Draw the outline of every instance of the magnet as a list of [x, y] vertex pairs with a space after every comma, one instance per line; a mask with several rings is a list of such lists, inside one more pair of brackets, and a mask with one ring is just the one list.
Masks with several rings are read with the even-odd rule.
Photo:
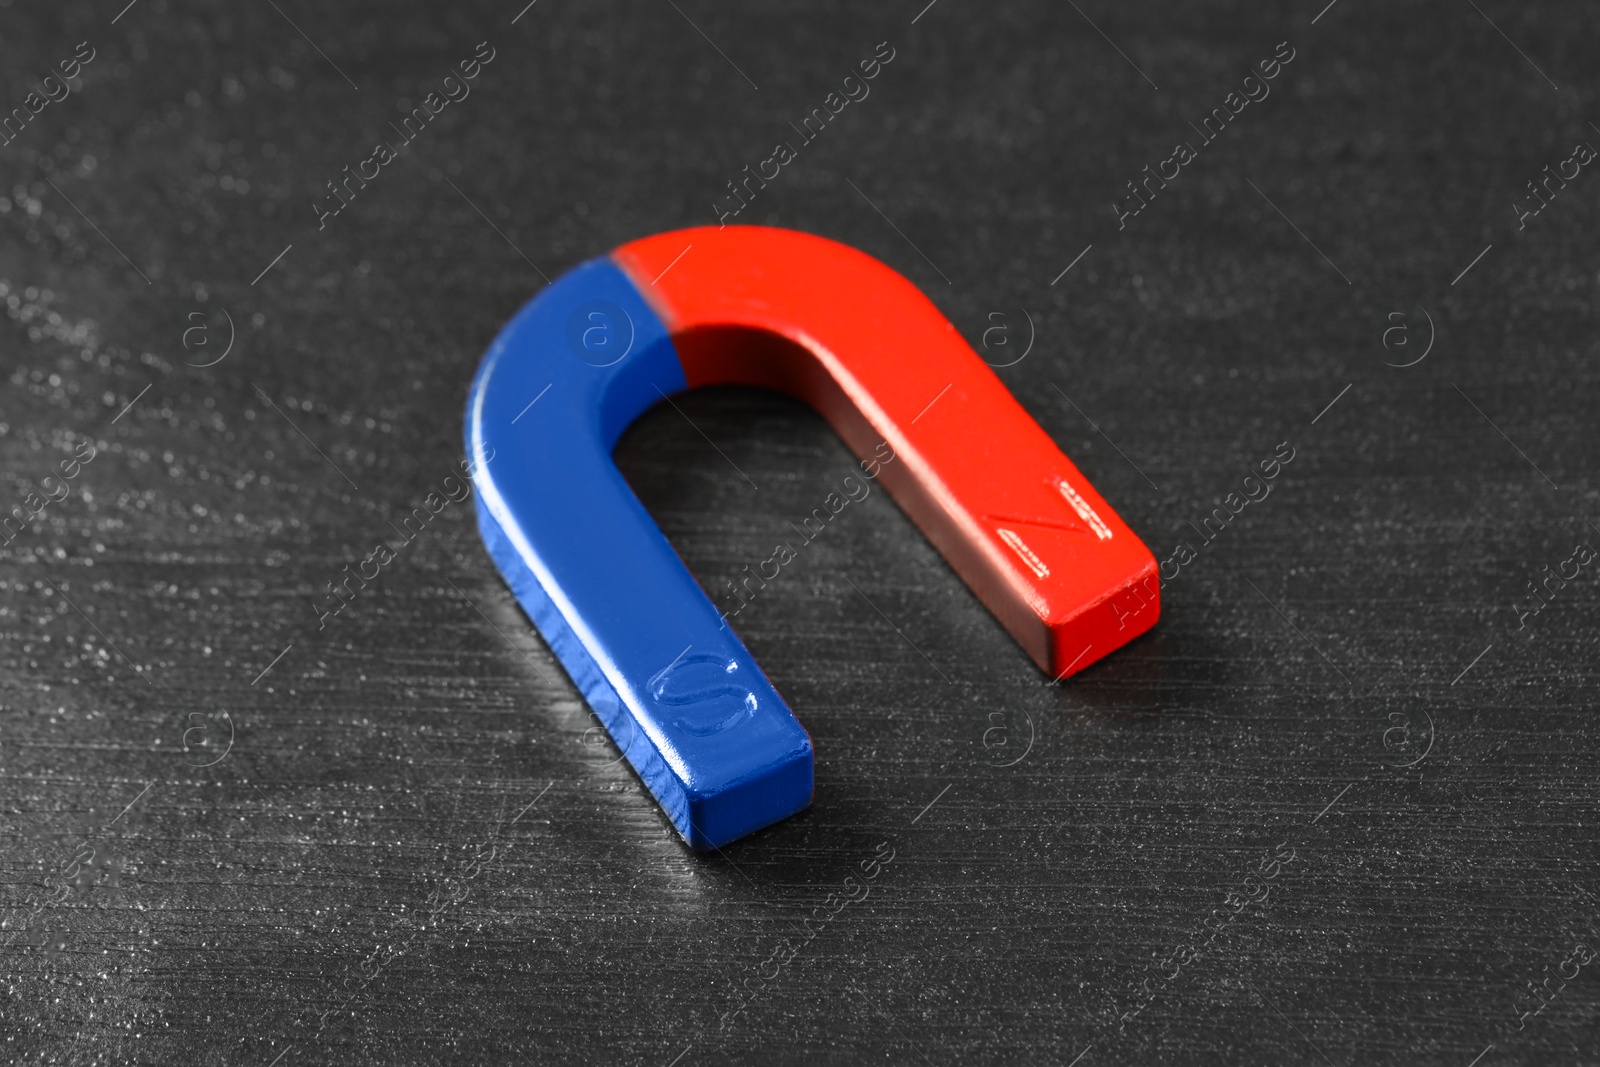
[[679, 833], [697, 850], [711, 850], [806, 808], [812, 799], [813, 759], [811, 739], [620, 475], [610, 455], [623, 430], [644, 411], [675, 393], [705, 385], [740, 384], [778, 390], [810, 403], [864, 462], [892, 450], [894, 461], [878, 465], [878, 480], [1037, 664], [1057, 680], [1082, 669], [1152, 627], [1160, 611], [1156, 559], [925, 296], [895, 271], [853, 248], [815, 236], [772, 228], [729, 226], [674, 231], [636, 241], [568, 272], [524, 306], [493, 342], [469, 391], [466, 452], [477, 461], [478, 517], [485, 544], [509, 586]]

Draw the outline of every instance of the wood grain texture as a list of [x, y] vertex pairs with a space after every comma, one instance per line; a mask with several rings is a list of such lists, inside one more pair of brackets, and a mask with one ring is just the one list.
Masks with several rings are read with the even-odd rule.
[[[1596, 177], [1585, 167], [1518, 228], [1528, 182], [1594, 143], [1593, 15], [1584, 5], [1002, 5], [617, 5], [183, 5], [0, 8], [7, 109], [86, 39], [96, 58], [0, 152], [0, 454], [9, 509], [87, 440], [96, 454], [0, 553], [0, 899], [5, 966], [0, 1058], [25, 1064], [1016, 1063], [1592, 1064], [1600, 1061], [1599, 980], [1574, 946], [1600, 947], [1595, 800], [1600, 561], [1583, 567], [1534, 615], [1527, 586], [1600, 539], [1596, 494]], [[849, 507], [733, 621], [817, 744], [814, 808], [706, 859], [682, 847], [507, 593], [479, 544], [469, 504], [446, 505], [352, 603], [318, 627], [327, 587], [441, 486], [460, 460], [461, 402], [482, 350], [543, 279], [641, 234], [716, 221], [714, 205], [884, 40], [895, 57], [738, 216], [838, 238], [904, 271], [995, 364], [1012, 392], [1157, 554], [1179, 563], [1151, 635], [1053, 688], [880, 491]], [[854, 462], [817, 416], [775, 395], [730, 389], [699, 392], [642, 418], [618, 447], [621, 468], [703, 585], [715, 593], [833, 491]], [[486, 39], [494, 60], [321, 230], [312, 203]], [[1190, 130], [1283, 41], [1296, 55], [1211, 144]], [[1194, 529], [1286, 441], [1295, 458], [1208, 543]], [[1118, 228], [1128, 185], [1188, 139], [1197, 155]]]

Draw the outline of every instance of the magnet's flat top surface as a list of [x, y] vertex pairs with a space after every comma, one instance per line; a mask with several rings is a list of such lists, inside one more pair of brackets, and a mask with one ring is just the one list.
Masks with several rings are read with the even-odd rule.
[[[1586, 4], [1332, 5], [1152, 4], [1015, 4], [853, 5], [533, 5], [332, 6], [275, 0], [359, 91], [266, 3], [205, 8], [141, 0], [111, 25], [122, 3], [4, 7], [4, 108], [88, 39], [97, 51], [77, 89], [0, 150], [0, 301], [0, 461], [17, 496], [89, 433], [100, 447], [26, 535], [0, 548], [0, 902], [63, 949], [6, 954], [5, 1059], [74, 1062], [397, 1065], [493, 1062], [1022, 1064], [1302, 1063], [1442, 1064], [1587, 1063], [1600, 1045], [1592, 964], [1517, 1030], [1529, 980], [1559, 989], [1576, 940], [1596, 948], [1597, 570], [1587, 566], [1519, 631], [1512, 605], [1599, 523], [1594, 429], [1597, 177], [1588, 166], [1518, 232], [1513, 200], [1591, 131], [1597, 29]], [[997, 364], [1038, 340], [1002, 380], [1163, 562], [1196, 546], [1166, 590], [1156, 631], [1055, 689], [880, 491], [850, 504], [732, 623], [812, 734], [820, 755], [814, 808], [707, 859], [685, 850], [536, 639], [480, 547], [470, 500], [446, 504], [322, 631], [309, 601], [458, 473], [462, 401], [483, 350], [540, 279], [650, 232], [716, 221], [711, 204], [886, 39], [896, 56], [738, 217], [838, 238], [903, 271]], [[620, 467], [705, 587], [757, 567], [857, 464], [800, 404], [729, 389], [657, 408], [620, 442]], [[309, 202], [487, 38], [495, 59], [319, 233]], [[1286, 38], [1297, 55], [1210, 145], [1190, 130]], [[1183, 138], [1198, 155], [1119, 232], [1110, 203]], [[1193, 530], [1287, 440], [1295, 458], [1209, 542]], [[225, 307], [240, 334], [229, 356], [182, 346], [188, 313]], [[44, 906], [86, 843], [96, 866], [54, 911]]]

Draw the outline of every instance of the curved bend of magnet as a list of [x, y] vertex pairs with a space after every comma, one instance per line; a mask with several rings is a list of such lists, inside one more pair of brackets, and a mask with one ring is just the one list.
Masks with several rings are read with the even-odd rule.
[[1159, 613], [1155, 558], [924, 295], [895, 271], [855, 249], [811, 235], [759, 227], [706, 227], [647, 237], [569, 271], [522, 308], [492, 344], [469, 392], [466, 452], [474, 460], [480, 528], [489, 552], [521, 604], [680, 834], [697, 850], [713, 849], [806, 808], [812, 799], [813, 757], [810, 737], [687, 569], [617, 469], [612, 448], [633, 419], [675, 393], [715, 383], [763, 387], [796, 396], [820, 413], [1040, 667], [1058, 679], [1087, 666], [1153, 626]]

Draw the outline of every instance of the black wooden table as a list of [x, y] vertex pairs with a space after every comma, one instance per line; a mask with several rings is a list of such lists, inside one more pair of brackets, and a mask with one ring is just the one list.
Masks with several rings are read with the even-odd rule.
[[[0, 457], [9, 525], [0, 548], [0, 870], [5, 970], [0, 1046], [8, 1062], [262, 1065], [461, 1063], [1275, 1063], [1600, 1063], [1596, 815], [1600, 504], [1597, 482], [1596, 21], [1582, 3], [1011, 4], [763, 5], [574, 3], [415, 5], [24, 3], [0, 3], [0, 301]], [[455, 470], [469, 376], [498, 327], [551, 276], [636, 236], [718, 220], [737, 181], [820, 107], [828, 123], [734, 219], [824, 233], [876, 255], [924, 288], [1173, 574], [1155, 631], [1059, 687], [1041, 675], [882, 492], [854, 504], [735, 620], [738, 631], [813, 735], [818, 788], [811, 810], [706, 858], [683, 847], [500, 581], [479, 542], [470, 503], [451, 503], [348, 608], [318, 620], [327, 589]], [[621, 441], [617, 462], [704, 587], [719, 590], [837, 487], [854, 460], [818, 417], [795, 402], [719, 389], [650, 412]], [[1250, 466], [1288, 454], [1267, 495], [1234, 508]], [[869, 82], [845, 80], [879, 52], [892, 56]]]

